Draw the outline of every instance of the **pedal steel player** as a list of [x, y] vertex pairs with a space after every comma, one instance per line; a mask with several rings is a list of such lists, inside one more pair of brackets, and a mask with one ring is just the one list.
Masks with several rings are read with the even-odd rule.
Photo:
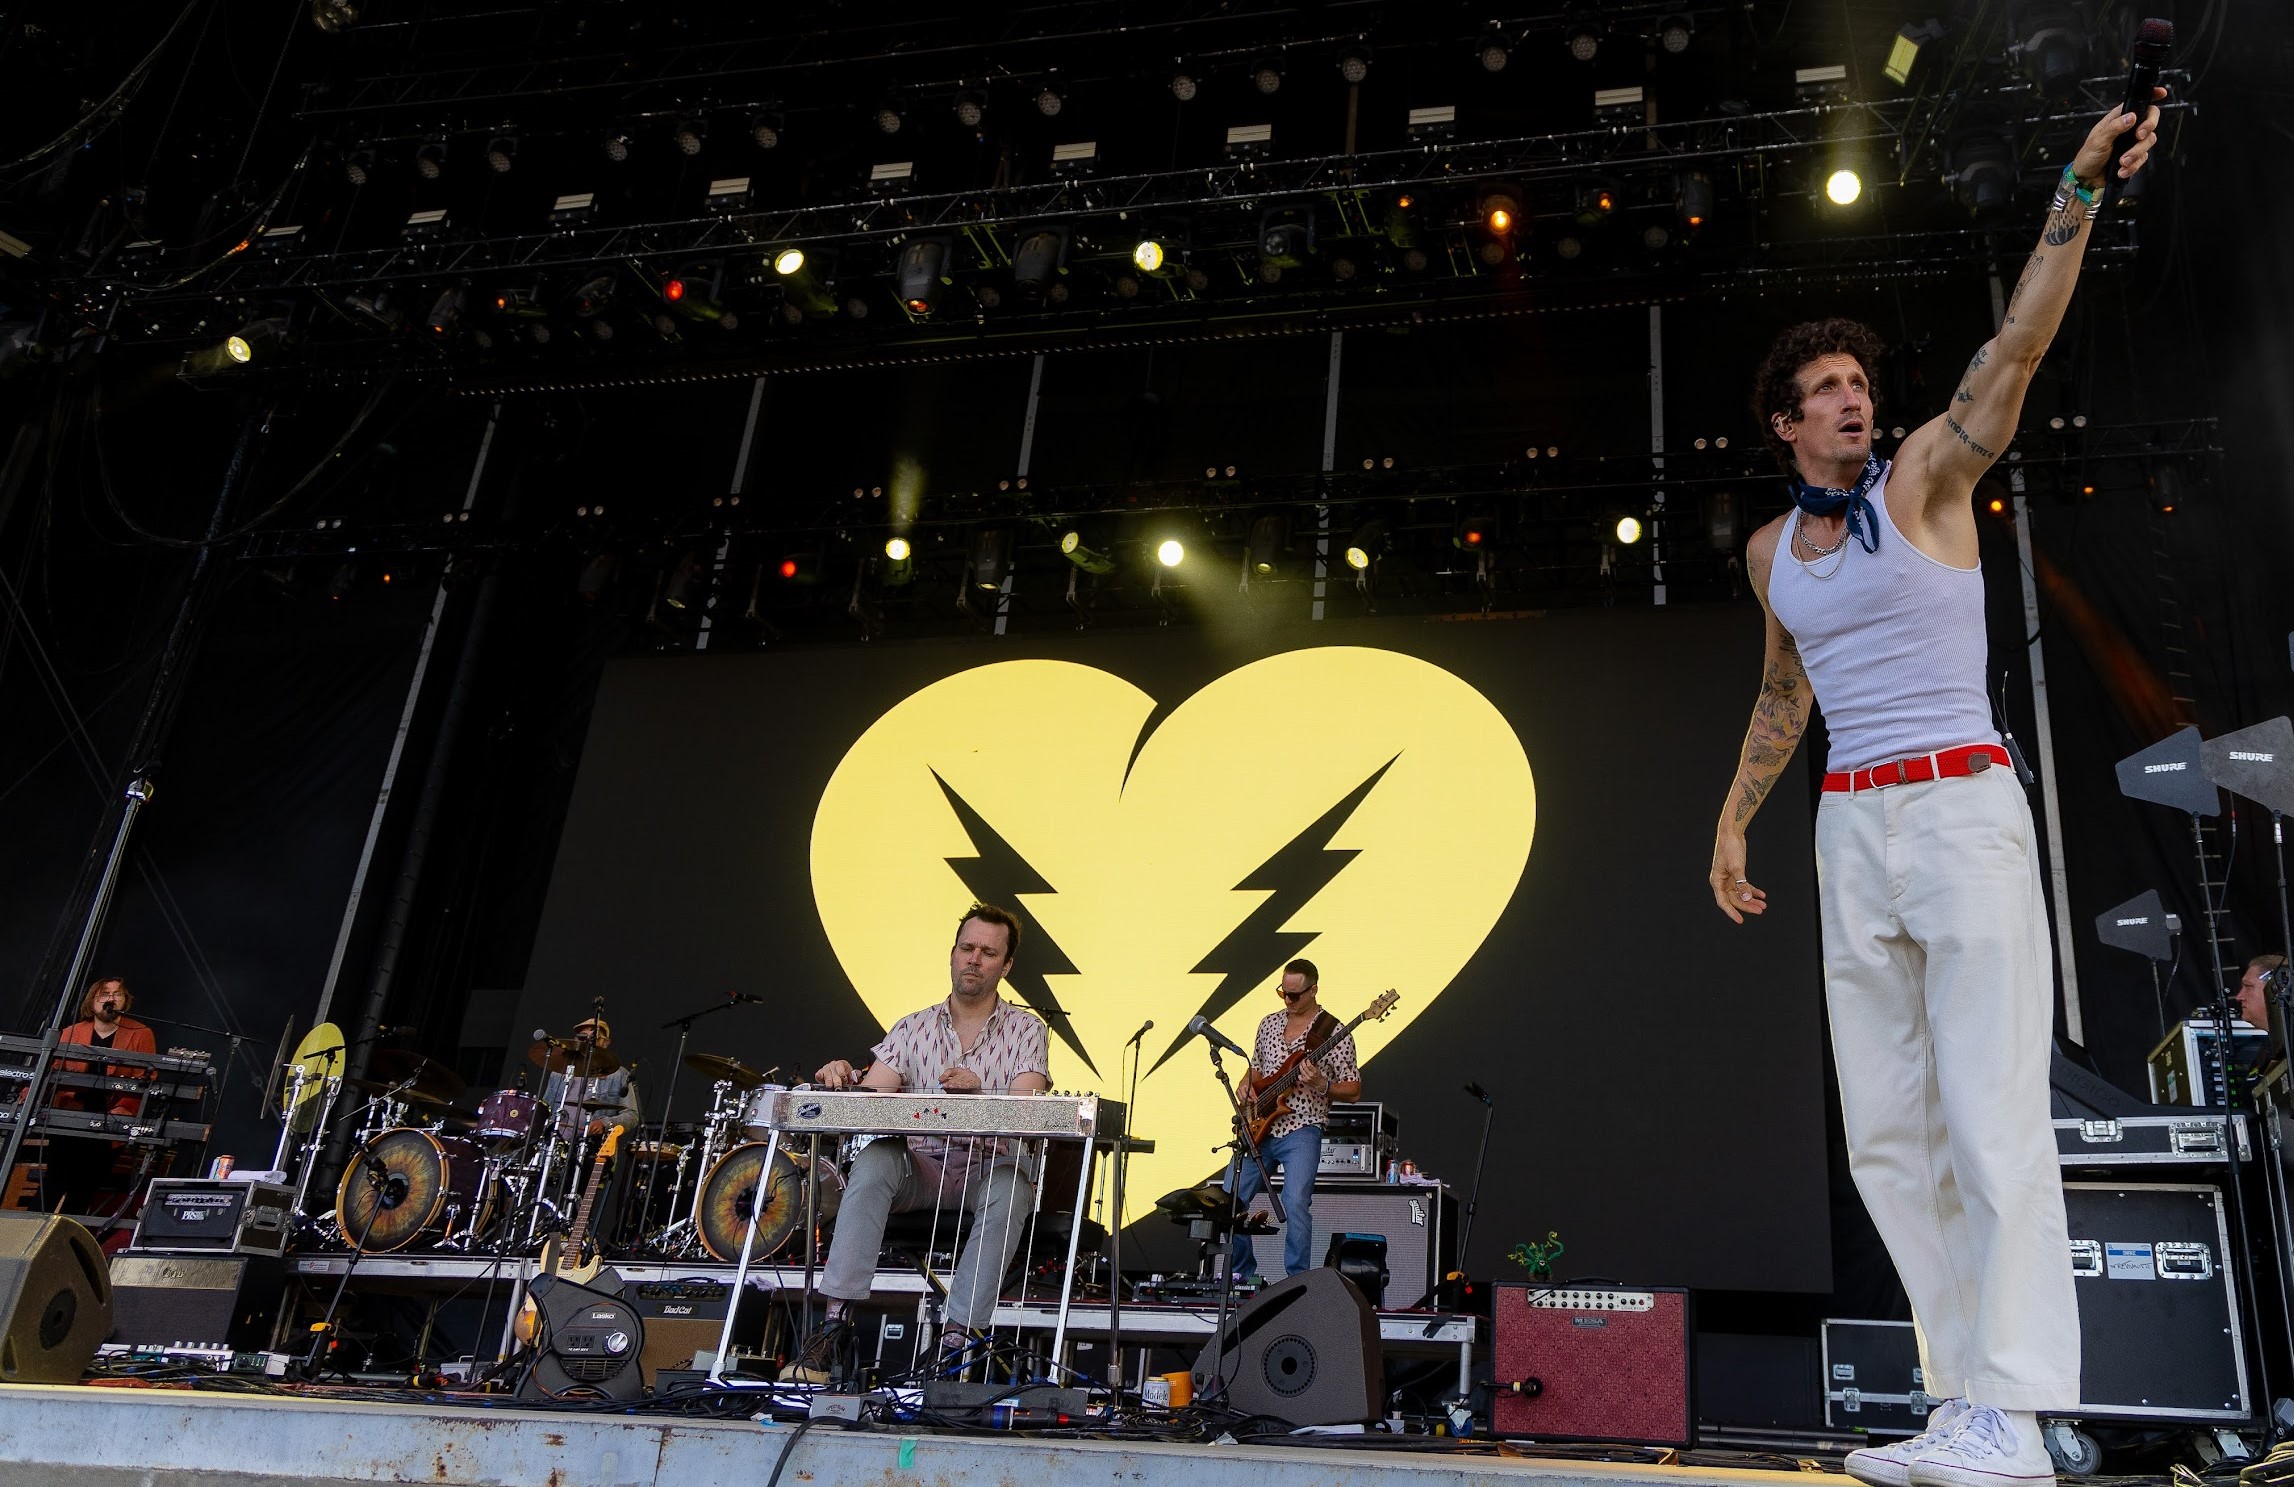
[[[1302, 1063], [1289, 1110], [1275, 1119], [1259, 1149], [1266, 1168], [1282, 1172], [1281, 1196], [1286, 1216], [1284, 1263], [1286, 1276], [1313, 1268], [1312, 1188], [1319, 1165], [1322, 1136], [1332, 1102], [1357, 1100], [1362, 1086], [1352, 1034], [1345, 1035], [1317, 1057]], [[1237, 1093], [1246, 1104], [1256, 1088], [1274, 1081], [1288, 1057], [1327, 1038], [1340, 1024], [1318, 1004], [1318, 970], [1311, 960], [1295, 959], [1286, 966], [1278, 988], [1286, 1007], [1264, 1017], [1257, 1030], [1250, 1073]], [[1235, 1194], [1237, 1204], [1248, 1209], [1265, 1194], [1265, 1180], [1258, 1165], [1244, 1157]], [[1236, 1278], [1249, 1279], [1259, 1273], [1254, 1245], [1248, 1233], [1234, 1236]]]
[[[944, 1206], [968, 1208], [974, 1216], [947, 1299], [940, 1357], [959, 1356], [992, 1320], [1003, 1279], [1020, 1244], [1034, 1199], [1035, 1164], [1011, 1141], [916, 1136], [877, 1139], [852, 1161], [819, 1291], [829, 1299], [827, 1318], [807, 1339], [784, 1377], [799, 1383], [828, 1383], [838, 1372], [852, 1336], [848, 1306], [869, 1296], [889, 1214]], [[874, 1061], [863, 1071], [835, 1059], [815, 1073], [815, 1082], [832, 1089], [855, 1087], [886, 1092], [936, 1088], [951, 1093], [1039, 1094], [1048, 1090], [1048, 1028], [1034, 1013], [997, 995], [1019, 947], [1021, 927], [1009, 910], [975, 903], [959, 923], [950, 956], [950, 994], [944, 1001], [898, 1020], [874, 1049]]]
[[1764, 675], [1716, 837], [1709, 882], [1718, 907], [1736, 923], [1765, 909], [1765, 892], [1747, 879], [1745, 829], [1797, 746], [1812, 697], [1823, 704], [1833, 747], [1815, 827], [1827, 992], [1852, 1172], [1913, 1303], [1927, 1392], [1942, 1399], [1924, 1433], [1900, 1444], [1849, 1453], [1847, 1471], [1880, 1487], [2010, 1487], [2054, 1479], [2034, 1412], [2077, 1406], [2081, 1345], [2047, 1087], [2052, 1025], [2050, 950], [2029, 806], [1994, 729], [1984, 686], [1986, 641], [1973, 486], [2014, 435], [2025, 391], [2062, 318], [2075, 286], [2091, 212], [2123, 135], [2136, 131], [2117, 173], [2131, 178], [2150, 153], [2157, 108], [2140, 123], [2118, 108], [2093, 127], [2064, 174], [2042, 234], [1991, 342], [1978, 350], [1942, 415], [1907, 438], [1891, 466], [1872, 454], [1874, 332], [1842, 319], [1796, 326], [1779, 337], [1760, 373], [1754, 408], [1793, 480], [1797, 509], [1753, 534], [1748, 567], [1768, 615]]

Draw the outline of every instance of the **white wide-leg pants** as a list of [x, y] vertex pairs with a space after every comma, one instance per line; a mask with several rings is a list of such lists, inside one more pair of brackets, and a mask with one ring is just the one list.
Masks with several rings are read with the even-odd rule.
[[2060, 1174], [2050, 1116], [2051, 989], [2050, 944], [2032, 821], [2022, 788], [2009, 768], [1997, 766], [1975, 775], [1822, 796], [1816, 830], [1827, 993], [1852, 1173], [1912, 1302], [1927, 1393], [2014, 1410], [2063, 1410], [2079, 1402], [2080, 1335]]

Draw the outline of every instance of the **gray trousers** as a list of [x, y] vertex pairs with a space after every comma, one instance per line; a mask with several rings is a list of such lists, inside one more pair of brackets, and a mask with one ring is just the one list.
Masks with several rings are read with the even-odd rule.
[[[817, 1288], [821, 1294], [846, 1301], [862, 1301], [870, 1295], [888, 1215], [931, 1209], [937, 1200], [939, 1163], [910, 1155], [903, 1141], [887, 1139], [873, 1142], [856, 1156], [845, 1186], [827, 1261]], [[977, 1331], [989, 1327], [1005, 1274], [1023, 1238], [1035, 1195], [1015, 1159], [1000, 1157], [992, 1165], [975, 1167], [961, 1196], [943, 1201], [947, 1208], [965, 1207], [974, 1214], [971, 1231], [963, 1245], [947, 1304], [945, 1321]]]

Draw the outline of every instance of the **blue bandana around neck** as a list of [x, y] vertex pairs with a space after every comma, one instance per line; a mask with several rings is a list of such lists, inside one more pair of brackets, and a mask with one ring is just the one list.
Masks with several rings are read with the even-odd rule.
[[1878, 537], [1877, 518], [1868, 494], [1884, 475], [1887, 467], [1876, 454], [1869, 455], [1861, 475], [1851, 488], [1841, 489], [1814, 486], [1795, 475], [1790, 482], [1795, 502], [1803, 512], [1827, 517], [1846, 510], [1848, 531], [1867, 552], [1876, 552]]

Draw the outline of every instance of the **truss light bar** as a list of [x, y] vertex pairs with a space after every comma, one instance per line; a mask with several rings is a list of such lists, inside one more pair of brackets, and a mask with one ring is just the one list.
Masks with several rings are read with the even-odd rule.
[[447, 211], [443, 207], [412, 212], [404, 224], [403, 235], [409, 240], [423, 240], [441, 235], [449, 225]]
[[1272, 145], [1272, 124], [1233, 125], [1226, 132], [1226, 152], [1230, 158], [1249, 158], [1263, 155]]
[[1409, 109], [1407, 116], [1407, 135], [1413, 141], [1426, 141], [1446, 139], [1454, 135], [1456, 122], [1456, 109], [1453, 104]]
[[1596, 90], [1593, 101], [1596, 117], [1607, 120], [1627, 115], [1637, 119], [1645, 112], [1646, 104], [1645, 90], [1641, 85]]
[[264, 229], [260, 236], [259, 246], [267, 250], [286, 251], [299, 246], [304, 234], [304, 228], [298, 224], [289, 224]]
[[583, 221], [595, 213], [595, 194], [590, 191], [557, 196], [549, 214], [549, 221], [555, 226], [569, 226]]
[[1847, 70], [1844, 64], [1796, 68], [1794, 76], [1796, 92], [1804, 101], [1827, 98], [1845, 98], [1847, 93]]
[[1054, 145], [1051, 158], [1054, 168], [1078, 168], [1095, 162], [1097, 155], [1097, 141], [1082, 141], [1073, 143]]
[[736, 211], [746, 207], [750, 200], [751, 177], [746, 176], [712, 179], [708, 188], [706, 203], [711, 211], [722, 213]]
[[879, 163], [871, 167], [869, 181], [871, 185], [882, 187], [912, 184], [915, 178], [914, 161], [900, 161]]

